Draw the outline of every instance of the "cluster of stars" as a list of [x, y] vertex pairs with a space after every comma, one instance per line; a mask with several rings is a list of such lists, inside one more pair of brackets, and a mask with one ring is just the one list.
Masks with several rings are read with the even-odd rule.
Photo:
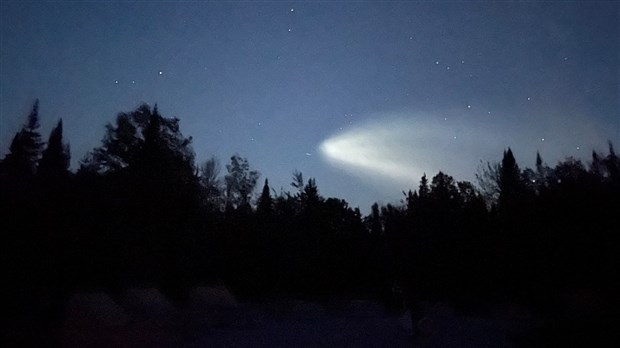
[[[353, 114], [349, 114], [345, 113], [344, 116], [346, 125], [353, 125]], [[441, 65], [441, 60], [438, 59], [434, 61], [434, 64], [438, 66]], [[295, 8], [289, 8], [288, 12], [292, 15], [295, 11]], [[162, 70], [158, 70], [157, 73], [158, 76], [162, 76], [164, 72]], [[472, 105], [470, 104], [466, 104], [466, 109], [471, 111]], [[293, 31], [293, 26], [289, 26], [287, 29], [288, 33]], [[447, 67], [444, 69], [450, 71], [453, 67], [449, 65], [444, 65]], [[414, 35], [410, 35], [408, 38], [409, 41], [414, 41]], [[117, 80], [113, 80], [115, 85], [119, 85], [121, 81]], [[569, 57], [566, 56], [562, 57], [562, 61], [567, 61]], [[459, 64], [464, 65], [465, 63], [465, 59], [461, 59]], [[531, 96], [527, 96], [526, 98], [527, 102], [532, 100]], [[257, 126], [260, 127], [262, 126], [262, 122], [257, 122]], [[468, 73], [469, 77], [473, 79], [473, 73]], [[250, 137], [250, 141], [254, 142], [256, 138]], [[136, 84], [136, 80], [131, 80], [131, 84]], [[540, 138], [540, 142], [545, 142], [545, 138]], [[311, 156], [312, 153], [306, 152], [306, 156]], [[452, 139], [456, 140], [458, 138], [455, 134]], [[277, 55], [277, 60], [281, 59], [281, 55]], [[448, 117], [443, 117], [444, 121], [448, 121]], [[345, 128], [342, 126], [338, 128], [341, 131]], [[488, 116], [492, 114], [491, 111], [487, 111]], [[580, 150], [580, 146], [576, 146], [576, 150]], [[217, 131], [221, 134], [222, 130]], [[409, 95], [408, 91], [405, 95]], [[388, 101], [388, 98], [385, 100]]]
[[[115, 81], [114, 79], [114, 84], [117, 85], [121, 84], [120, 83], [120, 80], [116, 79]], [[163, 76], [163, 71], [159, 70], [157, 74], [161, 76], [162, 74]], [[130, 83], [134, 85], [136, 84], [136, 80], [131, 80], [131, 82]]]

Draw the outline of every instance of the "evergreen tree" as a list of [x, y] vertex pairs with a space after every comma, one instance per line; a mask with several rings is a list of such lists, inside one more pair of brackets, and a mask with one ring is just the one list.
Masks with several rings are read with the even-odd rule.
[[125, 171], [142, 171], [150, 174], [161, 173], [176, 174], [183, 181], [187, 182], [195, 180], [194, 154], [191, 144], [191, 137], [185, 138], [180, 131], [179, 118], [165, 118], [160, 115], [156, 105], [152, 111], [147, 104], [143, 104], [134, 111], [127, 113], [118, 113], [115, 126], [108, 124], [101, 146], [94, 149], [82, 160], [80, 171], [88, 171], [104, 174]]
[[302, 172], [298, 170], [294, 170], [292, 176], [293, 181], [292, 179], [291, 186], [293, 187], [298, 191], [298, 195], [301, 196], [302, 193], [304, 188], [304, 183], [303, 176]]
[[525, 187], [523, 184], [522, 179], [521, 172], [517, 164], [513, 154], [509, 147], [508, 150], [504, 151], [503, 157], [499, 171], [498, 185], [499, 191], [499, 201], [500, 209], [507, 209], [515, 204], [524, 191]]
[[316, 180], [314, 178], [310, 178], [307, 183], [304, 187], [300, 197], [303, 208], [307, 210], [309, 209], [313, 209], [317, 208], [319, 204], [323, 201], [323, 198], [319, 195], [318, 188], [316, 184]]
[[43, 151], [38, 170], [39, 175], [46, 178], [59, 178], [68, 175], [70, 160], [70, 152], [69, 145], [63, 143], [63, 123], [61, 118], [55, 128], [51, 131], [46, 149]]
[[613, 144], [610, 140], [608, 143], [609, 151], [609, 155], [605, 158], [604, 163], [609, 176], [610, 181], [616, 185], [616, 188], [620, 187], [620, 157], [617, 156], [614, 149]]
[[265, 180], [261, 196], [259, 198], [257, 206], [257, 214], [262, 217], [267, 217], [272, 215], [273, 211], [273, 200], [270, 194], [270, 190], [267, 178]]
[[375, 202], [371, 207], [371, 214], [367, 219], [369, 227], [368, 227], [370, 231], [372, 236], [376, 238], [382, 235], [383, 231], [379, 205]]
[[420, 180], [418, 192], [419, 197], [423, 199], [427, 197], [430, 191], [429, 188], [428, 180], [426, 174], [424, 173]]
[[430, 195], [435, 201], [446, 202], [451, 201], [455, 201], [458, 197], [458, 190], [452, 177], [440, 171], [438, 174], [433, 177], [431, 185], [431, 191]]
[[603, 164], [601, 159], [597, 152], [594, 149], [592, 152], [592, 159], [590, 167], [590, 171], [594, 176], [599, 177], [599, 178], [604, 176], [603, 169]]
[[40, 134], [38, 130], [40, 126], [39, 121], [39, 100], [37, 99], [34, 103], [26, 123], [18, 133], [14, 137], [10, 146], [10, 153], [6, 155], [3, 164], [4, 169], [12, 178], [24, 178], [31, 177], [36, 174], [37, 165], [40, 158], [43, 145]]

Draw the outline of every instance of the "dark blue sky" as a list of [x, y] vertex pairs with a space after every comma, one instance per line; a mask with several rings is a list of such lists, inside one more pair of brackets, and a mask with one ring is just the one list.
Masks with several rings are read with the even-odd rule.
[[67, 139], [71, 144], [73, 166], [101, 140], [106, 122], [111, 122], [119, 111], [130, 111], [142, 102], [157, 103], [163, 115], [180, 117], [183, 134], [192, 136], [199, 162], [214, 154], [225, 164], [231, 155], [239, 152], [279, 190], [282, 185], [287, 190], [293, 168], [315, 178], [322, 195], [342, 197], [366, 212], [373, 201], [394, 202], [402, 198], [401, 190], [414, 187], [423, 171], [431, 175], [442, 169], [458, 179], [472, 180], [480, 160], [498, 161], [504, 148], [511, 145], [522, 166], [532, 166], [537, 148], [551, 166], [568, 154], [587, 159], [592, 149], [604, 150], [608, 139], [620, 145], [620, 4], [613, 2], [469, 2], [378, 2], [80, 2], [1, 2], [0, 7], [0, 152], [6, 153], [11, 137], [24, 121], [35, 98], [39, 98], [44, 139], [57, 119], [63, 117]]

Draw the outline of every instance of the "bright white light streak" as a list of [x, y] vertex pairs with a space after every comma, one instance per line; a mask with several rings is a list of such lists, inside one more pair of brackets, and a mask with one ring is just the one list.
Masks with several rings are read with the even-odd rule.
[[425, 124], [408, 118], [385, 118], [380, 122], [369, 122], [362, 124], [355, 128], [337, 134], [327, 139], [320, 144], [319, 149], [324, 158], [331, 164], [364, 179], [389, 179], [395, 183], [409, 185], [417, 181], [425, 172], [430, 175], [440, 170], [447, 171], [466, 162], [456, 154], [458, 147], [468, 143], [459, 136], [460, 146], [454, 143], [454, 128], [439, 124]]
[[[522, 166], [532, 166], [536, 151], [540, 149], [540, 137], [535, 141], [539, 128], [531, 127], [531, 123], [514, 118], [520, 122], [493, 123], [482, 117], [477, 119], [463, 116], [461, 111], [456, 109], [443, 111], [437, 115], [414, 113], [373, 115], [371, 122], [361, 122], [353, 128], [343, 130], [324, 140], [318, 148], [322, 158], [332, 165], [372, 183], [383, 185], [387, 181], [407, 187], [414, 186], [425, 172], [430, 178], [440, 170], [460, 180], [475, 181], [475, 174], [481, 160], [499, 161], [504, 148], [511, 146]], [[567, 151], [575, 148], [574, 130], [579, 121], [575, 120], [565, 128], [553, 128], [562, 138], [552, 144], [546, 141], [543, 156], [548, 163], [553, 163], [567, 155], [575, 155]], [[580, 138], [595, 139], [596, 129], [584, 129]], [[541, 124], [540, 128], [548, 128]]]

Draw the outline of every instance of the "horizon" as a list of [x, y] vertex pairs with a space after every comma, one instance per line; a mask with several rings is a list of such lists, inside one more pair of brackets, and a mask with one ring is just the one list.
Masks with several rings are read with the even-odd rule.
[[[183, 135], [192, 136], [197, 166], [215, 154], [224, 166], [231, 155], [239, 153], [278, 190], [288, 190], [293, 169], [316, 179], [321, 195], [342, 198], [366, 214], [374, 202], [398, 203], [404, 190], [416, 189], [421, 172], [431, 177], [440, 170], [458, 180], [475, 181], [476, 166], [482, 161], [499, 162], [504, 149], [511, 147], [521, 168], [533, 166], [537, 149], [550, 166], [570, 155], [587, 163], [593, 150], [605, 153], [608, 141], [620, 143], [620, 125], [617, 75], [620, 59], [620, 45], [611, 34], [619, 30], [618, 4], [456, 3], [176, 3], [139, 4], [135, 3], [86, 4], [5, 2], [1, 3], [0, 149], [4, 156], [13, 135], [24, 122], [34, 98], [41, 98], [41, 134], [44, 141], [59, 118], [64, 118], [65, 140], [71, 144], [73, 170], [86, 153], [100, 144], [107, 123], [112, 123], [118, 112], [130, 112], [142, 102], [157, 103], [163, 117], [178, 117]], [[376, 150], [370, 166], [360, 165], [371, 150], [359, 153], [361, 142]], [[339, 144], [337, 151], [321, 152], [327, 144]], [[397, 169], [383, 170], [397, 161]]]

